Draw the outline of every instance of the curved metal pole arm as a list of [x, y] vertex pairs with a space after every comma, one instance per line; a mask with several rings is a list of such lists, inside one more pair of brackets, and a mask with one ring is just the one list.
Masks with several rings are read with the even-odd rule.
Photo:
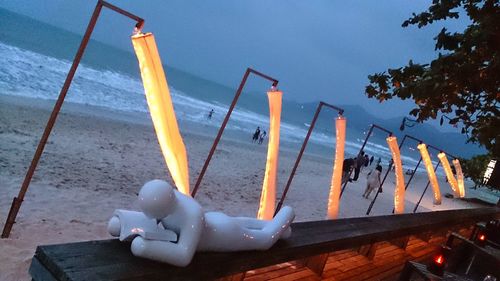
[[228, 110], [215, 139], [198, 177], [192, 192], [191, 191], [191, 196], [194, 198], [201, 184], [201, 182], [205, 174], [210, 162], [213, 155], [220, 140], [234, 108], [242, 92], [248, 78], [251, 73], [261, 77], [268, 80], [272, 82], [272, 86], [276, 87], [279, 81], [269, 76], [250, 68], [247, 68], [238, 88], [231, 104]]
[[144, 19], [141, 18], [135, 15], [116, 6], [105, 1], [101, 0], [99, 0], [98, 3], [98, 5], [100, 5], [104, 7], [106, 7], [116, 12], [132, 19], [136, 21], [137, 22], [136, 27], [138, 30], [142, 30], [144, 23]]
[[278, 80], [260, 72], [255, 70], [251, 68], [247, 68], [247, 71], [263, 78], [268, 80], [272, 82], [272, 86], [275, 87], [277, 86], [279, 81]]

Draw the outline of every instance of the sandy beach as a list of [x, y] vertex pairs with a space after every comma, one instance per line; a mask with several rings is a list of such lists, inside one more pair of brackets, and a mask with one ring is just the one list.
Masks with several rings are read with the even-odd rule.
[[[112, 238], [106, 232], [107, 220], [116, 208], [137, 209], [136, 195], [141, 186], [148, 180], [159, 178], [172, 182], [165, 165], [148, 114], [111, 111], [107, 109], [73, 104], [64, 105], [37, 169], [9, 239], [0, 239], [0, 280], [29, 280], [28, 267], [37, 245]], [[214, 156], [196, 198], [205, 209], [222, 211], [230, 215], [255, 216], [257, 212], [267, 152], [266, 145], [251, 144], [251, 131], [246, 138], [241, 140], [224, 138]], [[0, 95], [0, 225], [2, 229], [13, 198], [17, 194], [54, 102]], [[296, 221], [324, 220], [332, 170], [333, 148], [331, 154], [320, 157], [305, 153], [285, 202], [296, 210]], [[188, 153], [191, 184], [193, 186], [217, 132], [215, 128], [200, 124], [189, 124], [179, 121]], [[364, 169], [357, 182], [349, 184], [341, 201], [340, 217], [364, 216], [370, 201], [361, 197], [366, 183], [366, 175], [373, 166]], [[374, 206], [371, 215], [391, 214], [392, 209], [392, 198], [394, 186], [394, 174], [390, 172], [383, 190]], [[429, 211], [458, 208], [481, 207], [456, 199], [443, 198], [443, 205], [433, 206], [430, 187], [418, 211]], [[298, 152], [284, 149], [280, 152], [278, 176], [279, 195], [286, 182]], [[405, 212], [411, 212], [427, 182], [426, 174], [417, 174], [407, 192]], [[452, 192], [444, 178], [440, 178], [442, 195]]]

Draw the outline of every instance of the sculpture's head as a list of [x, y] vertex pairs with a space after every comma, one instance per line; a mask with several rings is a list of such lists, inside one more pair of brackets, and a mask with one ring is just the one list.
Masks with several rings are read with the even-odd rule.
[[167, 216], [172, 213], [175, 207], [176, 203], [176, 199], [174, 190], [170, 184], [164, 181], [160, 180], [153, 180], [146, 183], [141, 189], [139, 193], [139, 206], [146, 216], [157, 219], [161, 219]]

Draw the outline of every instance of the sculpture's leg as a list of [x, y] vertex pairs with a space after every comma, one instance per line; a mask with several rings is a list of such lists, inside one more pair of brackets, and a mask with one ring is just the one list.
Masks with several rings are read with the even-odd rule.
[[266, 226], [269, 221], [256, 219], [257, 218], [243, 217], [234, 217], [234, 220], [243, 227], [245, 228], [252, 229], [262, 229]]

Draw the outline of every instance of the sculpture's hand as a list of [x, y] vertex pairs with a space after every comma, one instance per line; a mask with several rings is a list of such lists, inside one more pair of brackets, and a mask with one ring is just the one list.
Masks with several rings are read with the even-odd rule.
[[120, 219], [116, 216], [114, 216], [109, 220], [107, 228], [109, 233], [113, 236], [116, 237], [120, 236], [121, 226]]

